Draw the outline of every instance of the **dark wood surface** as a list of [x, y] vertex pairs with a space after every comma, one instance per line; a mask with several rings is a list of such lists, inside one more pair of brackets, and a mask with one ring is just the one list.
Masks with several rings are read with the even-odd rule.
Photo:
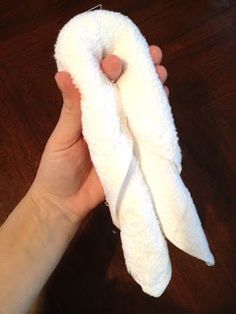
[[[216, 265], [210, 268], [200, 261], [186, 254], [169, 244], [170, 253], [173, 267], [172, 279], [165, 293], [158, 299], [145, 295], [127, 272], [124, 263], [119, 234], [112, 224], [108, 209], [105, 205], [99, 206], [87, 217], [55, 271], [51, 276], [34, 307], [33, 313], [54, 314], [95, 313], [99, 314], [142, 313], [236, 313], [235, 282], [236, 251], [235, 246], [235, 176], [236, 162], [235, 158], [236, 54], [236, 2], [231, 0], [192, 1], [188, 0], [137, 1], [125, 0], [119, 1], [107, 0], [102, 2], [105, 9], [119, 11], [129, 16], [139, 26], [149, 43], [160, 45], [164, 53], [163, 64], [167, 67], [169, 75], [167, 84], [170, 88], [170, 100], [183, 154], [183, 168], [182, 177], [192, 194], [209, 241], [210, 246], [216, 259]], [[2, 0], [0, 4], [0, 222], [2, 223], [24, 195], [33, 180], [43, 148], [58, 118], [61, 106], [61, 97], [54, 82], [56, 68], [53, 56], [55, 40], [60, 29], [71, 17], [97, 4], [96, 1], [37, 0], [25, 1]]]

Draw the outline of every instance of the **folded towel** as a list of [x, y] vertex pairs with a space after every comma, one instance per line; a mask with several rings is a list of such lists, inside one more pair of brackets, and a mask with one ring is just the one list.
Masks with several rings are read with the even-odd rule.
[[[127, 269], [146, 293], [156, 297], [161, 295], [171, 279], [171, 266], [165, 237], [182, 250], [204, 261], [209, 265], [214, 265], [214, 258], [210, 250], [190, 193], [180, 177], [182, 156], [171, 110], [166, 94], [155, 70], [147, 42], [137, 27], [128, 17], [116, 12], [104, 10], [96, 10], [77, 15], [68, 22], [59, 33], [55, 47], [55, 57], [58, 70], [69, 72], [75, 85], [80, 89], [83, 133], [88, 146], [92, 161], [103, 186], [113, 222], [120, 230], [123, 251]], [[121, 58], [124, 64], [124, 72], [115, 84], [109, 80], [100, 68], [100, 61], [108, 54], [115, 54]]]

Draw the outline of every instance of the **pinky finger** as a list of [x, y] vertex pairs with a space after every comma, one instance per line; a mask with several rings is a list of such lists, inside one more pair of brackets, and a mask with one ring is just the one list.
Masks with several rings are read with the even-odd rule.
[[169, 96], [169, 88], [168, 87], [164, 85], [165, 86], [163, 86], [165, 91], [167, 95], [168, 98]]

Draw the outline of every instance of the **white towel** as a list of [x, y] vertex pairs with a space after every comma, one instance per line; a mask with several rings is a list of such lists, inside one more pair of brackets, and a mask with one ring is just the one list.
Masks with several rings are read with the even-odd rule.
[[[79, 88], [81, 95], [81, 102], [83, 134], [88, 146], [91, 158], [103, 186], [113, 222], [120, 230], [123, 251], [127, 269], [146, 293], [156, 297], [160, 296], [168, 284], [171, 277], [171, 266], [165, 237], [182, 250], [204, 261], [209, 265], [214, 265], [214, 258], [211, 253], [195, 207], [190, 194], [180, 177], [181, 169], [181, 152], [178, 142], [178, 138], [169, 102], [162, 85], [156, 73], [147, 42], [137, 27], [128, 17], [116, 12], [104, 10], [96, 10], [77, 15], [68, 22], [59, 33], [55, 47], [55, 57], [58, 70], [69, 72], [75, 85]], [[114, 54], [120, 57], [124, 64], [124, 72], [115, 84], [109, 80], [100, 68], [100, 61], [108, 54]]]

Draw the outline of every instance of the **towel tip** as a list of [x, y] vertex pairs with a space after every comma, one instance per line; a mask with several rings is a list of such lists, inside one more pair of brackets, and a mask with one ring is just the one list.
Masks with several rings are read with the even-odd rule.
[[157, 290], [153, 289], [155, 290], [150, 289], [152, 290], [148, 289], [142, 289], [144, 293], [145, 293], [152, 297], [157, 298], [159, 297], [164, 293], [165, 289], [160, 290], [160, 289]]
[[215, 260], [212, 254], [211, 256], [206, 262], [207, 266], [214, 266], [215, 264]]
[[170, 281], [172, 272], [171, 268], [168, 270], [170, 271], [165, 274], [166, 276], [164, 281], [157, 281], [159, 282], [153, 285], [143, 285], [141, 286], [144, 293], [145, 293], [155, 298], [157, 298], [161, 296], [165, 291]]

